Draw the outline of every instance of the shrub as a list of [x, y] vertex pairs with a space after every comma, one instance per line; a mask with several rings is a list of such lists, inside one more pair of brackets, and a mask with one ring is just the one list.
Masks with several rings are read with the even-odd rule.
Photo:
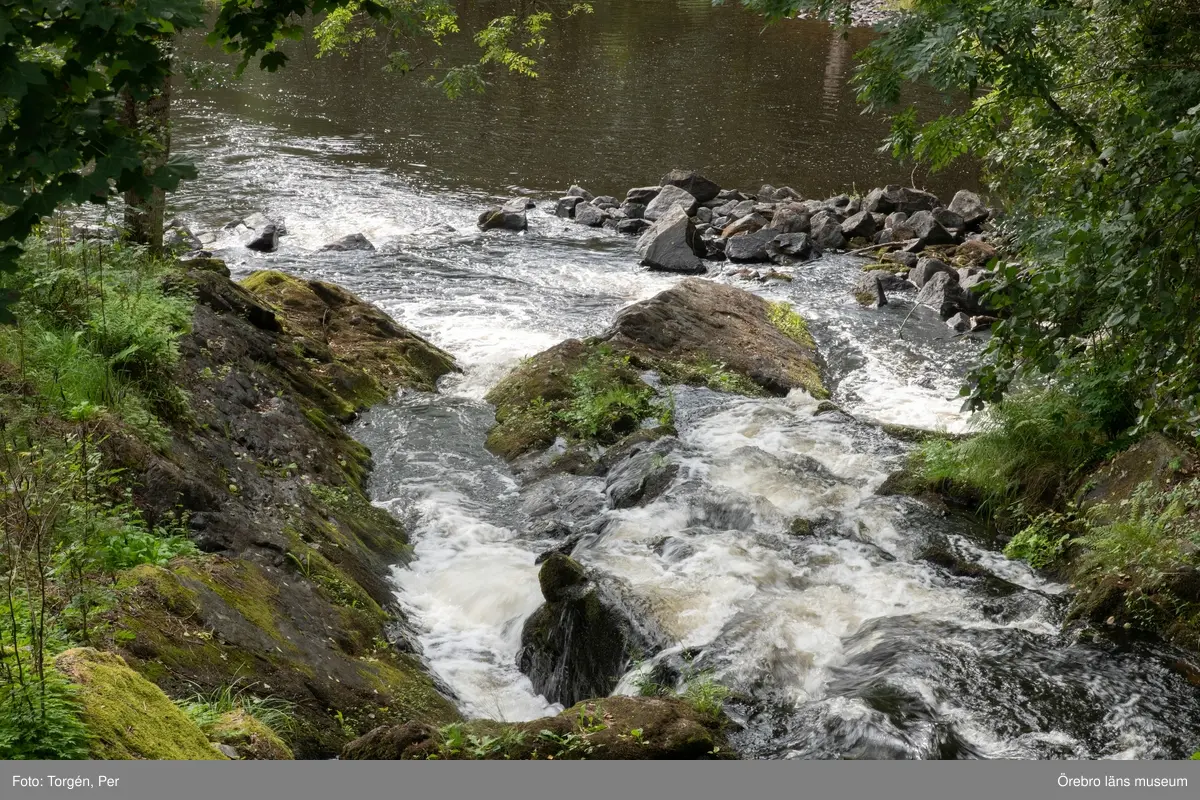
[[[7, 681], [0, 685], [0, 760], [71, 760], [88, 758], [89, 734], [80, 717], [80, 711], [71, 685], [48, 666], [43, 677], [18, 681]], [[15, 669], [11, 640], [0, 647], [0, 658], [6, 671]]]
[[618, 356], [606, 347], [600, 347], [571, 377], [571, 395], [566, 407], [558, 413], [558, 418], [573, 436], [580, 439], [602, 443], [610, 443], [637, 429], [644, 419], [661, 416], [663, 410], [657, 401], [654, 389], [642, 381], [639, 374], [630, 364], [628, 356]]
[[933, 483], [950, 483], [980, 494], [985, 508], [994, 511], [1025, 498], [1034, 506], [1046, 504], [1080, 472], [1104, 453], [1109, 440], [1099, 422], [1082, 408], [1074, 395], [1062, 389], [1050, 388], [1011, 396], [979, 413], [972, 422], [978, 433], [965, 440], [930, 440], [923, 445], [918, 456], [922, 477]]

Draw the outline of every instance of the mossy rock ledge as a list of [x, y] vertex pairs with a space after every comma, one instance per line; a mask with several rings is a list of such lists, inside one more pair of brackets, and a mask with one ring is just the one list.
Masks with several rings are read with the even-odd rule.
[[97, 645], [120, 654], [135, 671], [175, 698], [232, 687], [290, 702], [295, 724], [277, 741], [232, 719], [221, 730], [242, 758], [324, 758], [336, 755], [346, 742], [381, 724], [444, 724], [460, 718], [447, 690], [430, 677], [411, 642], [401, 640], [389, 570], [412, 557], [407, 535], [399, 520], [371, 503], [365, 489], [372, 455], [339, 424], [398, 388], [433, 389], [438, 377], [455, 368], [451, 357], [338, 286], [272, 272], [256, 273], [240, 286], [215, 269], [190, 269], [185, 262], [174, 281], [196, 298], [191, 331], [180, 340], [179, 382], [190, 398], [188, 416], [174, 423], [169, 446], [155, 449], [124, 428], [107, 430], [104, 448], [107, 466], [121, 469], [133, 488], [133, 500], [151, 524], [169, 514], [182, 515], [202, 555], [176, 559], [164, 567], [142, 566], [118, 576], [115, 607], [105, 620], [108, 639]]
[[486, 397], [496, 408], [496, 425], [488, 435], [487, 447], [508, 460], [545, 448], [568, 431], [561, 417], [573, 402], [573, 378], [582, 369], [601, 363], [607, 372], [601, 376], [612, 390], [642, 386], [640, 371], [656, 371], [666, 384], [706, 385], [714, 389], [750, 395], [782, 395], [799, 388], [822, 400], [829, 395], [822, 378], [824, 365], [804, 320], [786, 303], [771, 303], [748, 291], [698, 278], [689, 278], [649, 299], [622, 309], [604, 334], [585, 340], [567, 340], [532, 357], [499, 382]]
[[164, 760], [225, 760], [224, 756], [214, 748], [200, 728], [193, 722], [156, 686], [131, 669], [120, 656], [86, 647], [64, 651], [56, 658], [55, 667], [75, 685], [83, 721], [92, 737], [91, 756], [96, 759], [111, 760], [145, 759]]
[[[481, 760], [501, 759], [540, 760], [734, 759], [738, 756], [725, 742], [722, 721], [700, 713], [679, 699], [615, 696], [578, 703], [558, 715], [520, 723], [503, 723], [478, 719], [444, 729], [418, 723], [379, 728], [348, 744], [341, 755], [347, 760], [446, 759]], [[483, 744], [459, 746], [458, 741]]]

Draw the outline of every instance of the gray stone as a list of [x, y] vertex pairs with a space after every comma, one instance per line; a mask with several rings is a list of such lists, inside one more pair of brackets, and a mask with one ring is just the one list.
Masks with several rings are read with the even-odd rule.
[[872, 190], [863, 200], [863, 207], [872, 212], [887, 213], [898, 211], [909, 213], [922, 210], [930, 211], [940, 205], [938, 198], [930, 193], [898, 185], [889, 185], [883, 188]]
[[972, 329], [972, 319], [965, 313], [960, 312], [955, 314], [946, 320], [946, 325], [957, 333], [961, 333], [966, 332]]
[[485, 231], [496, 229], [515, 231], [524, 231], [527, 226], [526, 210], [530, 201], [525, 198], [515, 198], [508, 201], [501, 207], [489, 209], [483, 212], [478, 219], [478, 226]]
[[681, 208], [688, 217], [694, 213], [697, 203], [696, 198], [685, 190], [673, 185], [666, 185], [647, 206], [644, 214], [644, 218], [654, 221], [661, 219], [671, 208]]
[[713, 215], [712, 208], [702, 207], [696, 210], [696, 219], [698, 223], [711, 223]]
[[640, 204], [644, 206], [650, 203], [661, 191], [661, 187], [656, 186], [650, 187], [638, 187], [629, 189], [625, 197], [626, 202]]
[[957, 284], [957, 277], [953, 273], [937, 272], [931, 276], [921, 289], [917, 297], [917, 302], [930, 307], [937, 311], [943, 319], [948, 319], [960, 312], [972, 312], [980, 310], [972, 297]]
[[811, 220], [811, 234], [814, 241], [822, 250], [832, 250], [843, 249], [846, 244], [841, 228], [841, 224], [837, 217], [827, 212], [822, 211], [813, 216]]
[[576, 206], [574, 219], [577, 223], [591, 227], [599, 227], [604, 223], [606, 216], [604, 210], [597, 206], [590, 203], [582, 203]]
[[635, 235], [641, 234], [651, 226], [651, 223], [644, 219], [640, 218], [629, 218], [617, 221], [615, 228], [619, 233]]
[[616, 208], [620, 205], [614, 196], [599, 196], [591, 200], [591, 204], [603, 209], [609, 209]]
[[247, 248], [254, 251], [267, 253], [275, 251], [278, 247], [279, 238], [281, 234], [279, 226], [273, 222], [265, 224], [254, 238], [246, 244]]
[[933, 216], [944, 228], [961, 230], [965, 228], [965, 222], [962, 216], [948, 209], [942, 208], [937, 208], [932, 213]]
[[841, 231], [843, 236], [848, 239], [858, 238], [869, 239], [874, 236], [876, 227], [874, 219], [871, 213], [867, 211], [860, 211], [846, 219], [841, 225]]
[[920, 258], [907, 278], [920, 289], [937, 273], [944, 273], [950, 276], [953, 281], [957, 283], [958, 275], [955, 269], [942, 261], [930, 258]]
[[881, 261], [903, 265], [911, 269], [917, 265], [919, 258], [916, 254], [902, 251], [885, 253], [881, 258]]
[[729, 216], [738, 219], [755, 213], [755, 208], [757, 204], [754, 200], [745, 200], [736, 204], [733, 210], [729, 212]]
[[792, 232], [777, 234], [773, 239], [772, 248], [773, 260], [783, 261], [799, 259], [806, 260], [817, 254], [810, 235], [806, 232]]
[[353, 233], [328, 243], [321, 248], [324, 251], [373, 251], [376, 249], [363, 233]]
[[724, 227], [721, 231], [720, 238], [727, 239], [740, 234], [753, 232], [768, 226], [768, 220], [760, 214], [750, 214], [739, 219]]
[[668, 186], [674, 186], [684, 190], [694, 197], [697, 203], [704, 202], [716, 198], [721, 191], [721, 187], [694, 171], [688, 170], [672, 170], [660, 179], [664, 189]]
[[576, 206], [580, 203], [585, 201], [579, 196], [566, 196], [557, 201], [555, 209], [555, 215], [564, 218], [573, 218]]
[[646, 206], [640, 203], [627, 201], [620, 206], [620, 210], [624, 213], [625, 217], [631, 219], [643, 219], [645, 214]]
[[707, 247], [697, 232], [686, 211], [680, 205], [673, 205], [642, 234], [636, 248], [641, 264], [654, 270], [694, 274], [704, 273], [707, 269], [699, 257], [707, 253]]
[[904, 223], [908, 218], [908, 214], [904, 212], [892, 212], [885, 217], [884, 227], [888, 229], [893, 229]]
[[589, 201], [593, 199], [593, 195], [588, 191], [577, 185], [572, 185], [566, 193], [569, 196], [574, 196], [582, 198], [584, 200]]
[[784, 233], [808, 232], [810, 228], [810, 215], [801, 205], [793, 203], [786, 203], [779, 206], [770, 220], [770, 227]]
[[753, 263], [770, 261], [773, 249], [774, 241], [779, 232], [769, 228], [765, 228], [755, 232], [746, 233], [731, 237], [726, 240], [725, 253], [730, 261], [746, 263]]
[[921, 248], [935, 245], [952, 244], [956, 242], [955, 236], [946, 229], [933, 215], [930, 211], [916, 211], [905, 221], [904, 226], [910, 228], [914, 233]]
[[949, 206], [949, 210], [957, 214], [964, 220], [964, 224], [969, 227], [977, 227], [989, 218], [989, 210], [978, 194], [965, 190], [961, 190], [956, 193]]

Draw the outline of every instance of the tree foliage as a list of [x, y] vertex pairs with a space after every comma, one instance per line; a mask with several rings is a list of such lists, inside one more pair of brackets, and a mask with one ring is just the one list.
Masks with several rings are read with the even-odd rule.
[[[1014, 385], [1042, 375], [1106, 402], [1110, 424], [1165, 428], [1200, 436], [1200, 290], [1200, 3], [1195, 0], [911, 0], [862, 54], [856, 82], [866, 109], [891, 114], [892, 130], [886, 145], [895, 154], [940, 168], [967, 154], [982, 161], [991, 190], [1010, 212], [1004, 226], [1015, 259], [1000, 266], [991, 301], [1005, 313], [968, 390], [972, 406], [999, 399]], [[841, 0], [746, 0], [749, 6], [776, 19], [803, 11], [835, 17], [847, 13]], [[905, 87], [915, 81], [933, 86], [955, 102], [941, 115], [924, 121], [906, 101]], [[1134, 406], [1122, 409], [1122, 396]]]

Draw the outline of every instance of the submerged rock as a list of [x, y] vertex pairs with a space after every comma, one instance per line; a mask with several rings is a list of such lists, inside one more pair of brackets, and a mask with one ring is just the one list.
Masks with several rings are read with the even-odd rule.
[[254, 251], [268, 253], [273, 252], [278, 249], [279, 238], [282, 232], [280, 226], [275, 223], [269, 223], [262, 227], [255, 237], [246, 244], [247, 248]]
[[324, 251], [374, 251], [376, 248], [364, 234], [360, 233], [352, 233], [334, 241], [328, 243], [320, 249]]

